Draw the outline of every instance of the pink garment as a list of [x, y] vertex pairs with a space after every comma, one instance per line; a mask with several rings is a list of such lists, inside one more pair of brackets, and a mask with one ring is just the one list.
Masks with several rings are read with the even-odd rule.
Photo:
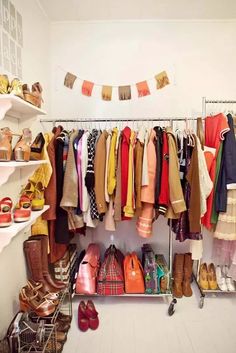
[[82, 191], [82, 157], [82, 137], [81, 137], [78, 144], [77, 153], [77, 164], [78, 182], [78, 186], [79, 202], [81, 208], [83, 200]]
[[[214, 238], [213, 242], [212, 259], [213, 259], [215, 264], [218, 265], [228, 265], [228, 266], [233, 262], [231, 261], [235, 262], [235, 266], [236, 264], [236, 240], [234, 241], [225, 240]], [[236, 276], [236, 272], [235, 270], [235, 274]]]

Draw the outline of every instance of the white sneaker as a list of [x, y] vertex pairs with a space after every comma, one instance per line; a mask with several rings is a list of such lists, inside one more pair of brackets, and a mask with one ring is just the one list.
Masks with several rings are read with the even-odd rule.
[[228, 289], [226, 284], [226, 280], [222, 273], [221, 268], [219, 265], [216, 268], [216, 276], [218, 287], [223, 291], [227, 291]]
[[230, 277], [226, 277], [226, 283], [228, 291], [235, 291], [235, 285], [233, 279]]

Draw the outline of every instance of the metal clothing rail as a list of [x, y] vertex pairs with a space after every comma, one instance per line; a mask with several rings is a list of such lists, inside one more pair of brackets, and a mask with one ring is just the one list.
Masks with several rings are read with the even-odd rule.
[[233, 100], [229, 100], [219, 99], [221, 100], [207, 99], [206, 97], [202, 97], [202, 117], [205, 118], [206, 114], [206, 105], [209, 104], [236, 104], [236, 100], [232, 99]]
[[175, 118], [169, 117], [164, 117], [156, 118], [158, 117], [152, 118], [143, 118], [139, 117], [141, 118], [133, 118], [135, 119], [129, 118], [117, 118], [113, 119], [107, 118], [97, 118], [93, 119], [89, 118], [67, 119], [55, 118], [57, 119], [42, 119], [38, 120], [42, 123], [45, 122], [56, 122], [54, 123], [63, 122], [126, 122], [141, 121], [139, 122], [148, 121], [178, 121], [195, 120], [198, 118], [194, 117], [173, 117]]

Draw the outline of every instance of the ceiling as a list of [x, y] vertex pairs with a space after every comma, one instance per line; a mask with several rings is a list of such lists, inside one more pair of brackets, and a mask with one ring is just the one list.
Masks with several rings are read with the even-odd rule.
[[39, 0], [40, 4], [51, 21], [82, 21], [105, 20], [133, 20], [156, 19], [160, 20], [165, 19], [231, 19], [236, 18], [236, 0], [178, 0], [180, 1], [174, 0]]

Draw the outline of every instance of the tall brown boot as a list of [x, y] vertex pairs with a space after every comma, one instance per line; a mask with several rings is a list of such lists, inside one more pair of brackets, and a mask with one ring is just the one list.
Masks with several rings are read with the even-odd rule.
[[184, 271], [183, 288], [183, 295], [187, 297], [193, 296], [192, 295], [191, 282], [192, 270], [193, 264], [192, 257], [191, 253], [186, 253], [184, 256]]
[[41, 250], [42, 262], [42, 266], [43, 276], [47, 283], [51, 286], [57, 289], [57, 290], [61, 290], [65, 288], [66, 287], [65, 283], [59, 281], [53, 280], [49, 272], [48, 259], [48, 240], [46, 235], [35, 235], [37, 236], [32, 236], [28, 239], [32, 240], [36, 239], [41, 242]]
[[42, 259], [41, 252], [41, 241], [37, 240], [26, 240], [24, 243], [24, 251], [27, 263], [27, 266], [32, 278], [35, 282], [39, 282], [43, 284], [43, 290], [46, 291], [54, 293], [58, 293], [60, 291], [59, 290], [49, 284], [45, 279], [43, 275]]
[[179, 298], [181, 298], [183, 295], [182, 285], [183, 281], [183, 274], [184, 258], [184, 254], [175, 254], [174, 261], [173, 276], [174, 280], [173, 289], [173, 293], [174, 297]]

